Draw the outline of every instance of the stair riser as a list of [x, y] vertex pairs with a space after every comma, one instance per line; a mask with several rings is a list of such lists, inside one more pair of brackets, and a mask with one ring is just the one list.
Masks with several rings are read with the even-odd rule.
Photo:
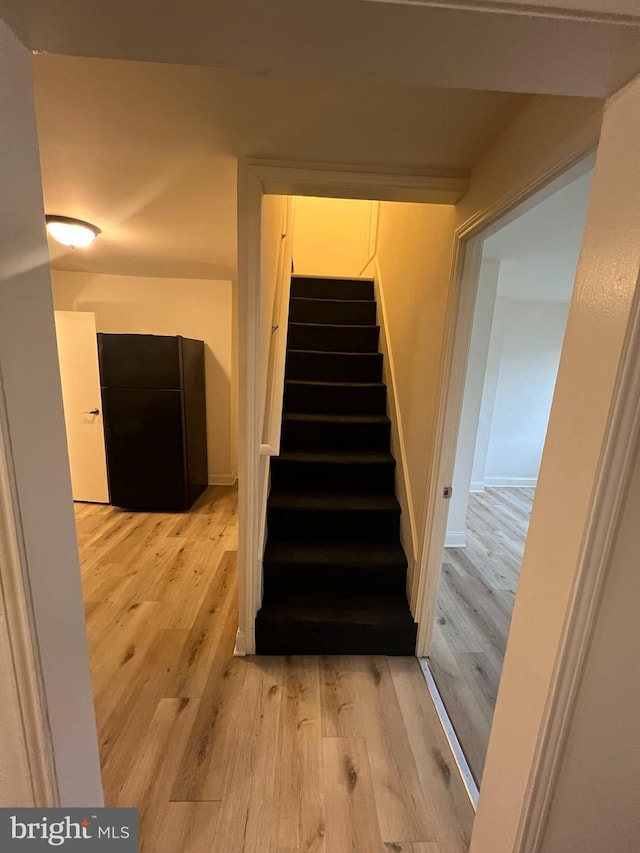
[[312, 323], [321, 323], [353, 325], [376, 325], [376, 303], [372, 301], [358, 301], [311, 299], [295, 299], [291, 300], [289, 318], [291, 322]]
[[291, 297], [315, 298], [324, 299], [367, 300], [373, 300], [374, 296], [373, 281], [343, 280], [333, 280], [309, 278], [301, 278], [293, 277], [291, 283]]
[[267, 526], [270, 535], [277, 539], [285, 539], [299, 541], [307, 539], [321, 539], [334, 541], [338, 539], [360, 539], [364, 541], [377, 541], [399, 537], [399, 525], [400, 513], [392, 510], [354, 510], [338, 512], [330, 509], [319, 509], [313, 510], [288, 508], [284, 509], [269, 507], [267, 513]]
[[320, 491], [351, 492], [355, 490], [389, 494], [395, 492], [395, 466], [391, 464], [347, 463], [343, 464], [331, 463], [281, 461], [274, 457], [271, 464], [271, 485], [274, 490], [291, 491], [300, 488], [301, 484], [311, 484]]
[[287, 345], [289, 349], [310, 350], [329, 352], [352, 352], [375, 353], [378, 349], [379, 330], [377, 326], [329, 326], [291, 323], [289, 327]]
[[364, 354], [346, 354], [303, 352], [289, 351], [287, 355], [285, 378], [290, 379], [325, 381], [368, 382], [380, 382], [382, 378], [382, 355], [378, 353]]
[[415, 652], [417, 626], [337, 626], [332, 623], [310, 625], [304, 622], [289, 621], [285, 624], [272, 623], [267, 620], [262, 620], [259, 613], [256, 622], [256, 654], [283, 655], [314, 655], [318, 654], [345, 655], [355, 654], [402, 656], [413, 656]]
[[286, 450], [306, 449], [329, 450], [375, 450], [388, 451], [390, 444], [390, 423], [360, 425], [356, 424], [292, 423], [284, 421], [282, 429], [282, 447]]
[[382, 386], [361, 387], [341, 386], [327, 386], [301, 385], [285, 383], [284, 406], [284, 411], [292, 413], [359, 414], [386, 414], [386, 387]]
[[402, 595], [406, 587], [406, 570], [374, 567], [358, 568], [341, 566], [295, 565], [283, 565], [264, 563], [264, 585], [265, 597], [296, 594], [325, 596], [328, 590], [339, 590], [340, 597], [358, 597], [365, 589], [368, 595]]

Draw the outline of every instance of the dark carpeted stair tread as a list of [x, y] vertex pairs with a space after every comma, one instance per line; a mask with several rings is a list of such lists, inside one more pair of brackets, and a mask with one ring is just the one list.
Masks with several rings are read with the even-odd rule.
[[285, 411], [282, 423], [282, 449], [287, 450], [327, 450], [331, 449], [342, 450], [371, 450], [380, 451], [389, 449], [391, 423], [388, 417], [380, 412], [376, 414], [350, 414]]
[[[382, 360], [382, 354], [377, 352], [373, 353], [369, 352], [345, 351], [333, 351], [329, 352], [322, 350], [297, 350], [293, 348], [287, 350], [287, 355], [292, 355], [303, 354], [307, 356], [319, 356], [326, 359], [343, 356], [353, 359], [361, 358], [368, 359], [378, 359]], [[300, 324], [303, 325], [310, 325], [308, 324]]]
[[269, 539], [265, 551], [264, 560], [265, 564], [297, 565], [301, 567], [301, 571], [310, 566], [339, 566], [347, 569], [351, 567], [377, 567], [407, 569], [407, 560], [404, 552], [398, 541], [364, 542], [360, 540], [333, 542], [324, 540], [313, 542], [278, 541]]
[[395, 494], [386, 494], [355, 492], [349, 493], [318, 492], [310, 491], [278, 492], [271, 491], [268, 502], [269, 509], [291, 509], [315, 512], [320, 510], [340, 513], [368, 511], [375, 512], [400, 512], [400, 506]]
[[365, 330], [368, 332], [373, 328], [379, 328], [376, 326], [373, 327], [368, 324], [336, 324], [305, 322], [298, 322], [294, 321], [289, 323], [289, 328], [302, 326], [306, 329], [316, 328], [320, 331], [325, 332], [330, 332], [334, 329], [339, 332], [350, 331], [356, 332], [360, 330]]
[[329, 278], [309, 276], [293, 276], [291, 280], [291, 298], [304, 297], [318, 299], [368, 300], [373, 301], [374, 297], [374, 285], [372, 279]]
[[302, 350], [334, 352], [351, 352], [374, 353], [378, 351], [379, 331], [379, 326], [374, 324], [368, 325], [352, 324], [346, 325], [322, 323], [301, 323], [290, 321], [288, 328], [288, 345], [291, 349]]
[[363, 381], [378, 382], [382, 380], [382, 353], [337, 352], [289, 349], [287, 354], [285, 374], [285, 379], [301, 379], [335, 381]]
[[296, 387], [301, 386], [309, 386], [317, 388], [351, 388], [355, 389], [364, 388], [387, 388], [386, 384], [381, 382], [342, 381], [313, 380], [287, 379], [284, 384]]
[[274, 490], [287, 491], [299, 488], [301, 483], [313, 484], [318, 491], [353, 492], [355, 488], [362, 491], [383, 492], [394, 492], [396, 460], [388, 450], [365, 450], [358, 448], [350, 450], [320, 449], [316, 446], [310, 449], [292, 450], [285, 450], [271, 460], [271, 485]]
[[284, 414], [283, 421], [294, 423], [316, 423], [344, 425], [390, 424], [390, 419], [385, 415], [380, 415], [374, 414], [368, 415], [346, 414], [296, 413], [293, 412]]
[[376, 302], [368, 300], [300, 298], [295, 296], [290, 302], [290, 321], [305, 323], [348, 325], [358, 324], [365, 325], [376, 325]]
[[331, 450], [290, 450], [281, 452], [279, 456], [272, 458], [272, 462], [314, 463], [321, 464], [342, 464], [349, 465], [354, 464], [387, 465], [395, 466], [396, 462], [392, 454], [387, 451]]
[[256, 620], [256, 636], [257, 654], [377, 654], [410, 656], [414, 654], [417, 630], [404, 595], [350, 598], [341, 599], [338, 592], [328, 600], [310, 596], [281, 596], [274, 600], [266, 598]]
[[280, 617], [286, 614], [295, 614], [298, 619], [306, 621], [325, 622], [355, 622], [359, 624], [377, 624], [379, 620], [405, 622], [412, 621], [410, 612], [406, 599], [403, 595], [387, 596], [363, 596], [356, 602], [350, 599], [341, 600], [339, 595], [327, 597], [312, 595], [280, 595], [277, 601], [266, 598], [264, 605], [272, 617]]
[[364, 305], [370, 305], [373, 300], [365, 299], [337, 299], [329, 298], [307, 297], [291, 297], [291, 303], [303, 303], [314, 304], [319, 302], [322, 303], [335, 303], [338, 305], [347, 305], [351, 304]]

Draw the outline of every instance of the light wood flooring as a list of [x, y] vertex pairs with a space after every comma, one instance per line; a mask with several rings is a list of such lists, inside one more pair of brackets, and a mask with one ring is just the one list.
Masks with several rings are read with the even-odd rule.
[[465, 755], [478, 784], [481, 780], [495, 705], [534, 494], [534, 490], [525, 488], [488, 488], [485, 493], [471, 493], [466, 527], [467, 543], [466, 548], [446, 548], [444, 554], [430, 664], [433, 675]]
[[461, 853], [467, 849], [473, 813], [454, 766], [415, 658], [355, 657], [232, 657], [237, 623], [236, 600], [237, 495], [234, 488], [212, 486], [189, 514], [126, 513], [107, 506], [77, 504], [76, 510], [92, 674], [106, 805], [139, 807], [143, 853], [346, 853]]

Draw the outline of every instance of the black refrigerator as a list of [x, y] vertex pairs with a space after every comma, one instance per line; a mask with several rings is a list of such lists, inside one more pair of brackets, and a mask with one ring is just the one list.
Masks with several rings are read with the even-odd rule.
[[208, 478], [205, 389], [204, 342], [177, 336], [163, 336], [140, 334], [112, 334], [98, 333], [98, 345], [110, 499], [113, 505], [130, 510], [155, 510], [172, 511], [188, 509], [207, 486]]

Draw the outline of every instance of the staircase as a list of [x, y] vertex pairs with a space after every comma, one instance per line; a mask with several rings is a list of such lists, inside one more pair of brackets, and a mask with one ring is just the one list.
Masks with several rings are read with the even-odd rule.
[[360, 279], [349, 280], [294, 276], [291, 284], [281, 454], [271, 460], [271, 488], [267, 508], [268, 537], [264, 557], [264, 599], [256, 621], [257, 654], [365, 654], [414, 655], [417, 626], [411, 616], [405, 593], [407, 561], [399, 539], [400, 507], [395, 495], [395, 461], [390, 452], [390, 422], [386, 414], [386, 387], [382, 382], [382, 356], [379, 352], [373, 281]]

